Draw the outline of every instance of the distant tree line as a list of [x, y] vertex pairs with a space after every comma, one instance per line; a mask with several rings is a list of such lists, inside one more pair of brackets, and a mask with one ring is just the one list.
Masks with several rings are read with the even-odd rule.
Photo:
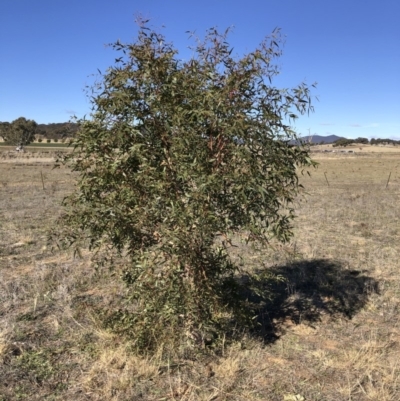
[[372, 145], [385, 144], [399, 144], [400, 146], [400, 140], [387, 139], [383, 139], [377, 138], [378, 139], [373, 138], [370, 140], [370, 144]]
[[69, 138], [74, 136], [78, 130], [78, 124], [66, 122], [67, 123], [58, 123], [42, 124], [38, 124], [36, 131], [36, 135], [40, 135], [48, 139], [57, 139], [59, 140], [65, 138]]
[[78, 130], [78, 124], [69, 122], [61, 123], [41, 124], [37, 124], [34, 120], [30, 120], [20, 116], [19, 118], [11, 122], [0, 122], [0, 135], [7, 143], [18, 146], [25, 146], [37, 139], [41, 140], [43, 138], [56, 141], [66, 139], [74, 136]]
[[344, 146], [345, 147], [349, 145], [356, 144], [369, 144], [373, 145], [384, 144], [400, 144], [400, 140], [386, 139], [375, 139], [373, 138], [370, 140], [367, 138], [358, 137], [360, 138], [352, 139], [347, 139], [343, 138], [336, 141], [333, 144], [334, 147], [340, 146]]

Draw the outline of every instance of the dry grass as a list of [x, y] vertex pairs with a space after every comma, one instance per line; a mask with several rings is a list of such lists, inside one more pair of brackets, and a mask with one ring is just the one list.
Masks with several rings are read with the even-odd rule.
[[[0, 156], [0, 400], [177, 400], [181, 401], [264, 400], [347, 401], [365, 400], [394, 401], [400, 399], [400, 281], [398, 273], [400, 254], [400, 155], [387, 153], [356, 155], [315, 154], [321, 166], [310, 176], [301, 178], [309, 195], [298, 199], [298, 215], [293, 243], [256, 252], [241, 245], [237, 250], [247, 268], [269, 269], [287, 279], [275, 285], [275, 296], [259, 315], [268, 321], [266, 332], [243, 335], [240, 341], [228, 343], [215, 355], [180, 354], [173, 360], [167, 360], [161, 344], [157, 355], [137, 358], [130, 350], [130, 343], [104, 330], [97, 317], [96, 309], [118, 302], [124, 293], [124, 286], [106, 272], [98, 275], [89, 264], [89, 254], [79, 259], [52, 249], [45, 238], [60, 210], [59, 202], [72, 188], [73, 178], [68, 170], [52, 170], [51, 160], [20, 159], [4, 163]], [[41, 170], [44, 178], [45, 190], [42, 186]]]
[[358, 154], [368, 154], [372, 153], [381, 154], [385, 154], [389, 153], [393, 155], [400, 153], [400, 146], [397, 144], [391, 144], [385, 145], [381, 144], [377, 145], [363, 144], [359, 143], [355, 143], [345, 147], [341, 146], [335, 147], [331, 144], [316, 145], [311, 148], [313, 152], [316, 151], [316, 152], [328, 150], [331, 151], [339, 152], [342, 150], [351, 150]]

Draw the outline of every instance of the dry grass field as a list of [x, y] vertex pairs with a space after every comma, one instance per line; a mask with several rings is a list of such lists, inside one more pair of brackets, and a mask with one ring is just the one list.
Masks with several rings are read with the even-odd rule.
[[336, 153], [342, 150], [349, 151], [349, 150], [359, 154], [371, 153], [384, 154], [390, 153], [391, 154], [400, 154], [400, 146], [396, 144], [396, 145], [391, 144], [383, 145], [384, 144], [375, 145], [356, 143], [346, 146], [341, 146], [335, 147], [331, 144], [316, 145], [312, 147], [312, 151], [327, 151], [325, 150], [333, 151]]
[[11, 158], [0, 153], [0, 401], [23, 400], [132, 400], [221, 401], [225, 400], [316, 401], [398, 401], [400, 395], [400, 152], [350, 154], [314, 153], [320, 167], [301, 179], [307, 193], [298, 198], [296, 208], [298, 213], [292, 243], [257, 251], [241, 246], [237, 249], [247, 269], [268, 269], [286, 279], [275, 284], [273, 297], [265, 307], [269, 332], [244, 334], [240, 340], [228, 342], [217, 351], [186, 355], [177, 351], [176, 358], [166, 359], [161, 343], [157, 356], [139, 358], [131, 353], [129, 341], [117, 337], [103, 328], [96, 312], [102, 306], [118, 303], [125, 290], [119, 280], [106, 272], [99, 274], [91, 267], [88, 252], [75, 260], [71, 254], [59, 251], [47, 242], [47, 234], [60, 212], [60, 202], [73, 188], [74, 181], [70, 171], [62, 168], [53, 170], [51, 155], [25, 155]]

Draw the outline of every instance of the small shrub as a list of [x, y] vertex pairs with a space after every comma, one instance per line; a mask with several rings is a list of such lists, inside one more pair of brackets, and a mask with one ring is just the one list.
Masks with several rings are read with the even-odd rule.
[[209, 332], [224, 337], [224, 327], [233, 320], [250, 329], [255, 324], [254, 315], [235, 276], [239, 267], [229, 257], [230, 238], [240, 233], [251, 242], [257, 242], [267, 246], [271, 237], [286, 242], [291, 236], [291, 221], [294, 217], [293, 202], [300, 189], [296, 168], [315, 165], [305, 147], [288, 145], [298, 137], [286, 122], [312, 110], [309, 87], [303, 83], [292, 89], [278, 89], [270, 84], [279, 71], [272, 60], [281, 55], [279, 30], [264, 40], [256, 50], [238, 59], [232, 57], [225, 36], [211, 28], [203, 44], [198, 42], [193, 59], [185, 62], [176, 58], [177, 51], [159, 34], [141, 26], [137, 43], [124, 45], [118, 41], [113, 47], [122, 53], [117, 66], [106, 71], [93, 99], [93, 114], [91, 120], [82, 120], [74, 142], [74, 152], [65, 156], [62, 162], [80, 174], [77, 191], [64, 201], [66, 208], [55, 235], [66, 244], [81, 246], [80, 239], [92, 249], [104, 250], [103, 262], [115, 267], [113, 255], [122, 256], [121, 263], [124, 267], [122, 277], [129, 289], [126, 296], [127, 308], [104, 316], [115, 330], [132, 336], [140, 350], [152, 350], [162, 341], [180, 341], [186, 336], [200, 346]]
[[47, 143], [51, 143], [51, 139], [47, 139]]

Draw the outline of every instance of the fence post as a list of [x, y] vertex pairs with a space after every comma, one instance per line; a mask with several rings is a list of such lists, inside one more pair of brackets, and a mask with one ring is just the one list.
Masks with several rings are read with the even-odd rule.
[[386, 187], [387, 190], [389, 182], [390, 181], [391, 173], [392, 172], [390, 172], [387, 182]]
[[326, 175], [326, 172], [324, 172], [324, 174], [326, 181], [328, 185], [329, 187], [330, 185]]
[[44, 180], [43, 176], [42, 171], [41, 169], [41, 178], [43, 190], [45, 190]]

